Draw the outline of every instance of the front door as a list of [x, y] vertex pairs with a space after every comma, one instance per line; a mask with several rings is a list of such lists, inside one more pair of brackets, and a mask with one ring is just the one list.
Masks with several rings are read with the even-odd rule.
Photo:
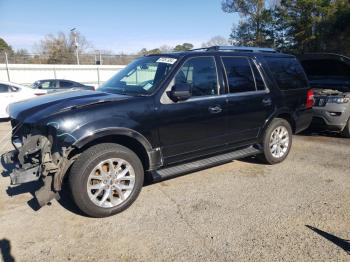
[[[186, 60], [162, 96], [158, 110], [159, 139], [161, 144], [163, 157], [166, 164], [172, 163], [199, 156], [206, 153], [212, 149], [225, 143], [225, 134], [227, 130], [227, 115], [226, 100], [224, 96], [220, 96], [217, 69], [214, 57], [210, 56], [204, 57], [193, 57]], [[178, 102], [174, 102], [167, 97], [167, 92], [174, 84], [183, 82], [191, 85], [192, 97], [186, 101]]]

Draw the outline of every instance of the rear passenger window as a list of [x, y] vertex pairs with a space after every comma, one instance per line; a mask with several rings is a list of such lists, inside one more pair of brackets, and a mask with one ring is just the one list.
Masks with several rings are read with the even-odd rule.
[[71, 82], [67, 81], [60, 81], [60, 87], [63, 88], [69, 88], [74, 86], [75, 85]]
[[248, 58], [232, 57], [221, 57], [225, 68], [227, 79], [229, 86], [229, 92], [232, 93], [256, 91], [255, 83], [251, 67]]
[[288, 90], [302, 88], [307, 88], [307, 81], [303, 69], [299, 63], [295, 58], [271, 57], [265, 57], [271, 71], [278, 85], [281, 90]]

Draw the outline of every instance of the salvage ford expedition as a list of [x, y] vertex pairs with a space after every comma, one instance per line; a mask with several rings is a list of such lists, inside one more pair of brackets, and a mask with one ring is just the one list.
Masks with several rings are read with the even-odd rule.
[[43, 206], [57, 196], [67, 178], [75, 203], [87, 215], [97, 217], [109, 216], [123, 211], [135, 201], [143, 185], [145, 173], [151, 174], [154, 180], [160, 180], [248, 156], [257, 156], [269, 164], [279, 163], [287, 157], [292, 144], [292, 134], [300, 132], [308, 127], [312, 119], [313, 92], [309, 87], [304, 71], [294, 56], [280, 53], [272, 49], [214, 46], [185, 52], [149, 55], [137, 59], [119, 72], [96, 91], [70, 91], [48, 95], [10, 105], [8, 109], [13, 129], [12, 140], [15, 149], [4, 156], [6, 163], [15, 163], [16, 167], [10, 175], [12, 184], [19, 184], [43, 179], [43, 186], [35, 193], [38, 203]]

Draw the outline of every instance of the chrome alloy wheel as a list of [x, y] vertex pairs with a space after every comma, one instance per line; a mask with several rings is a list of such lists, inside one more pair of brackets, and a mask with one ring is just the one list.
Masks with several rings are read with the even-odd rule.
[[288, 150], [289, 144], [289, 133], [287, 129], [283, 126], [277, 126], [279, 127], [275, 128], [271, 134], [270, 141], [269, 145], [272, 156], [276, 158], [280, 158], [284, 156]]
[[107, 208], [111, 208], [116, 206], [122, 203], [129, 197], [133, 190], [135, 185], [135, 173], [133, 167], [126, 160], [118, 158], [111, 158], [113, 159], [108, 159], [101, 162], [93, 169], [88, 178], [87, 183], [87, 189], [88, 195], [91, 201], [96, 205], [100, 207]]

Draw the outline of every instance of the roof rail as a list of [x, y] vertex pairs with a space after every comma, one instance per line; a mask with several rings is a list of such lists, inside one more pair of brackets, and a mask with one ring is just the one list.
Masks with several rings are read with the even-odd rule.
[[272, 53], [276, 53], [279, 52], [275, 49], [271, 48], [250, 47], [238, 46], [212, 46], [208, 47], [193, 49], [190, 51], [222, 51], [241, 52], [259, 52]]

